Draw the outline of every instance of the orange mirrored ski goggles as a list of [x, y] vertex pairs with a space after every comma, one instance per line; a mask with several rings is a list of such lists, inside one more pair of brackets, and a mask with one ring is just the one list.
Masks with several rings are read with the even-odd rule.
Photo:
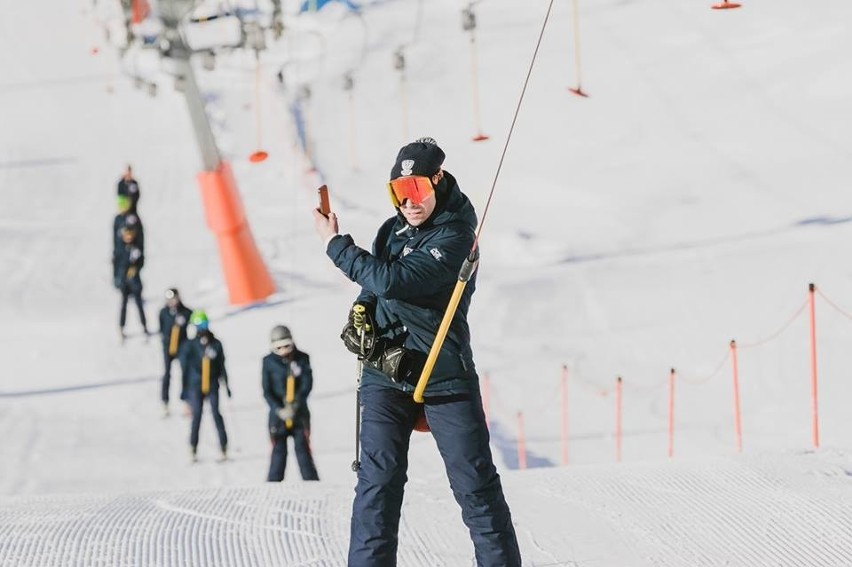
[[405, 200], [410, 200], [412, 204], [416, 205], [421, 203], [435, 192], [431, 182], [430, 178], [421, 176], [405, 176], [393, 180], [387, 183], [390, 198], [395, 207], [400, 207]]

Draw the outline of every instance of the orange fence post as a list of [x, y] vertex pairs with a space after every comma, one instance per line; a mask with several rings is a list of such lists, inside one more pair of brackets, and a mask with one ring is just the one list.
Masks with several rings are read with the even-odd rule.
[[257, 248], [246, 220], [244, 210], [229, 163], [222, 161], [214, 171], [204, 171], [198, 174], [197, 178], [203, 201], [207, 225], [213, 231], [217, 238], [222, 266], [231, 304], [236, 305], [246, 305], [263, 301], [275, 291], [275, 285]]
[[623, 383], [621, 375], [617, 377], [616, 392], [616, 425], [615, 430], [616, 452], [616, 461], [621, 462], [622, 432], [622, 385]]
[[818, 408], [817, 356], [816, 334], [815, 313], [815, 284], [809, 283], [809, 289], [808, 300], [809, 304], [810, 350], [811, 374], [812, 406], [812, 432], [814, 448], [819, 448], [819, 431]]
[[568, 369], [567, 365], [563, 365], [561, 379], [561, 401], [562, 409], [561, 428], [562, 450], [562, 464], [566, 466], [569, 462], [568, 441]]
[[669, 379], [668, 417], [668, 456], [669, 458], [673, 457], [674, 425], [674, 392], [676, 372], [674, 368], [671, 368]]
[[567, 89], [574, 94], [583, 97], [589, 96], [582, 90], [581, 83], [581, 71], [580, 48], [579, 19], [578, 0], [572, 0], [572, 14], [574, 38], [574, 46], [575, 64], [577, 87]]
[[525, 446], [524, 425], [522, 412], [517, 412], [518, 428], [518, 438], [517, 447], [519, 468], [522, 470], [526, 469], [527, 465], [527, 458]]
[[490, 395], [490, 378], [488, 373], [485, 373], [483, 377], [483, 396], [482, 394], [483, 407], [485, 418], [486, 427], [490, 429], [489, 424]]
[[737, 355], [737, 348], [735, 340], [731, 340], [730, 343], [733, 377], [734, 412], [735, 427], [736, 445], [738, 453], [742, 452], [742, 441], [741, 420], [740, 409], [739, 386], [738, 366]]

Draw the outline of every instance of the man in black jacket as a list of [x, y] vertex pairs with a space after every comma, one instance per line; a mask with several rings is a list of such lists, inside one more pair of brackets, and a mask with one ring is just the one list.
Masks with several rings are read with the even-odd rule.
[[278, 325], [272, 329], [270, 337], [272, 352], [264, 357], [262, 364], [262, 385], [265, 399], [269, 407], [269, 433], [273, 448], [267, 481], [278, 482], [284, 480], [288, 448], [288, 438], [292, 436], [298, 464], [303, 480], [319, 480], [311, 452], [310, 439], [310, 414], [307, 403], [307, 399], [312, 389], [313, 379], [309, 355], [299, 350], [294, 343], [291, 332], [286, 326]]
[[430, 137], [402, 147], [390, 174], [389, 193], [397, 212], [380, 227], [371, 252], [356, 246], [350, 235], [339, 235], [336, 215], [325, 216], [314, 210], [315, 228], [325, 243], [327, 255], [344, 274], [362, 287], [342, 335], [345, 345], [363, 360], [360, 390], [362, 408], [360, 465], [352, 514], [349, 566], [396, 565], [399, 523], [408, 463], [407, 454], [411, 433], [424, 414], [443, 459], [451, 487], [473, 542], [478, 566], [516, 566], [522, 564], [518, 544], [491, 451], [471, 348], [467, 314], [475, 284], [475, 274], [465, 288], [424, 394], [425, 404], [417, 404], [411, 396], [455, 286], [462, 264], [472, 250], [477, 220], [473, 207], [450, 174], [442, 169], [445, 154]]
[[[168, 288], [165, 293], [166, 304], [161, 309], [159, 315], [159, 326], [162, 342], [165, 369], [162, 381], [161, 393], [164, 415], [169, 416], [169, 399], [172, 363], [178, 355], [180, 348], [187, 340], [187, 330], [192, 310], [183, 304], [177, 288]], [[182, 393], [186, 388], [182, 386]]]
[[197, 459], [197, 449], [203, 404], [207, 399], [213, 416], [219, 438], [221, 454], [220, 460], [224, 461], [227, 457], [227, 449], [228, 439], [223, 418], [219, 410], [219, 388], [221, 380], [230, 399], [231, 395], [225, 363], [225, 356], [222, 344], [209, 329], [209, 321], [205, 311], [197, 310], [190, 315], [190, 323], [196, 328], [196, 336], [184, 344], [179, 353], [182, 372], [185, 377], [186, 390], [181, 397], [188, 400], [192, 410], [190, 442], [191, 456], [194, 463]]
[[120, 334], [122, 342], [126, 339], [125, 328], [128, 299], [133, 295], [145, 336], [147, 337], [148, 333], [146, 318], [142, 301], [142, 293], [143, 287], [141, 279], [141, 270], [144, 265], [144, 254], [137, 242], [137, 231], [132, 226], [125, 226], [121, 231], [121, 244], [115, 254], [113, 266], [114, 285], [121, 293], [122, 297], [119, 322], [120, 326]]
[[128, 197], [130, 204], [129, 212], [136, 214], [138, 202], [141, 196], [138, 183], [133, 176], [131, 165], [128, 165], [124, 173], [118, 182], [117, 187], [117, 194], [120, 196], [124, 196]]

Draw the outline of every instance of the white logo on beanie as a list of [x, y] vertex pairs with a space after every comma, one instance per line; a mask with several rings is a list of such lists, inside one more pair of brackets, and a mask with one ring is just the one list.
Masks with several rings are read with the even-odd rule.
[[415, 160], [408, 159], [402, 161], [401, 165], [401, 169], [400, 176], [408, 176], [412, 175], [413, 171], [413, 167], [415, 163]]

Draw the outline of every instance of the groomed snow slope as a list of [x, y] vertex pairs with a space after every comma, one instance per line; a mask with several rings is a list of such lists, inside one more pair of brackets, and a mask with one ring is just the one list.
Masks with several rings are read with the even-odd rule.
[[[240, 311], [227, 305], [214, 238], [207, 232], [194, 177], [200, 165], [183, 100], [164, 71], [142, 58], [118, 63], [90, 1], [5, 2], [0, 22], [0, 565], [342, 565], [353, 484], [354, 362], [336, 336], [357, 291], [325, 258], [309, 217], [319, 179], [298, 145], [290, 106], [307, 85], [312, 93], [305, 106], [315, 166], [329, 184], [343, 230], [367, 247], [379, 220], [391, 214], [383, 184], [398, 146], [416, 136], [432, 135], [448, 153], [446, 165], [482, 212], [547, 2], [495, 0], [477, 3], [479, 70], [483, 128], [492, 140], [473, 144], [468, 38], [461, 30], [457, 0], [371, 2], [360, 19], [332, 11], [290, 22], [290, 39], [262, 54], [263, 145], [271, 159], [254, 166], [245, 159], [256, 147], [253, 53], [222, 54], [215, 71], [198, 73], [222, 151], [234, 168], [255, 237], [280, 290], [265, 306]], [[852, 564], [849, 503], [852, 499], [852, 388], [851, 257], [852, 101], [852, 5], [847, 0], [748, 2], [741, 11], [715, 12], [698, 0], [580, 1], [585, 99], [574, 98], [570, 3], [559, 0], [554, 8], [484, 232], [478, 286], [470, 315], [478, 369], [489, 376], [492, 442], [528, 565], [743, 565], [838, 566]], [[172, 418], [159, 417], [159, 343], [135, 337], [119, 348], [116, 328], [118, 301], [110, 280], [109, 256], [115, 182], [126, 163], [132, 163], [143, 190], [140, 211], [146, 226], [145, 309], [153, 320], [164, 288], [177, 285], [191, 307], [205, 307], [226, 350], [235, 398], [222, 404], [231, 439], [231, 462], [219, 465], [209, 415], [202, 420], [201, 463], [187, 462], [188, 422], [174, 405]], [[292, 462], [283, 486], [264, 486], [269, 450], [258, 370], [271, 326], [286, 322], [314, 362], [312, 442], [322, 482], [313, 486], [297, 480]], [[417, 434], [413, 441], [399, 565], [470, 565], [473, 555], [430, 436]], [[818, 299], [821, 446], [813, 453], [806, 292], [813, 281], [843, 312]], [[739, 359], [744, 455], [735, 456], [728, 340], [743, 343]], [[563, 363], [570, 369], [570, 468], [561, 464], [560, 377]], [[667, 379], [670, 366], [678, 369], [674, 458], [667, 460]], [[625, 376], [622, 463], [614, 465], [614, 382]], [[404, 45], [407, 58], [407, 137], [392, 53]], [[156, 99], [136, 90], [125, 74], [134, 65], [161, 85]], [[517, 470], [517, 412], [523, 412], [529, 470]], [[341, 85], [346, 71], [356, 80], [351, 108]], [[347, 143], [349, 118], [356, 124], [354, 154]]]

